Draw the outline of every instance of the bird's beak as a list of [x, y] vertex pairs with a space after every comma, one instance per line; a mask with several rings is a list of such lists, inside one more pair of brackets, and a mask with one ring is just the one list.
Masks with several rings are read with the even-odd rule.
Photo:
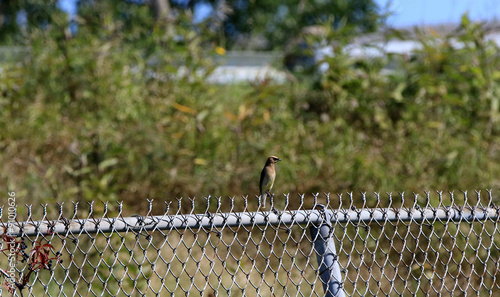
[[280, 161], [282, 160], [278, 158], [276, 161]]

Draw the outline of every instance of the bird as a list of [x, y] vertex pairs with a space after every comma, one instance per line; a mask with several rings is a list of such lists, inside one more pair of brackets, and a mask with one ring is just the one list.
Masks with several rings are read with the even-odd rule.
[[259, 204], [262, 209], [265, 209], [267, 195], [271, 195], [270, 191], [273, 187], [276, 175], [275, 165], [278, 161], [282, 160], [275, 156], [271, 156], [267, 158], [267, 159], [264, 167], [261, 172], [259, 188], [260, 190]]

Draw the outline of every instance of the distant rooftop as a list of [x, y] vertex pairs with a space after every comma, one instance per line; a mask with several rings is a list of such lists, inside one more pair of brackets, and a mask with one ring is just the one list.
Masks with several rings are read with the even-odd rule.
[[[419, 49], [421, 45], [417, 40], [417, 34], [427, 34], [438, 37], [448, 37], [457, 34], [462, 30], [461, 26], [453, 24], [443, 24], [445, 25], [432, 26], [406, 27], [408, 28], [397, 29], [398, 34], [390, 34], [397, 31], [391, 28], [384, 31], [363, 35], [356, 38], [353, 43], [348, 46], [348, 49], [353, 56], [376, 56], [383, 55], [387, 53], [400, 54], [409, 54], [413, 51]], [[500, 22], [490, 22], [483, 24], [486, 34], [485, 39], [493, 41], [500, 47]]]
[[223, 66], [269, 66], [275, 63], [282, 58], [282, 53], [278, 52], [271, 52], [249, 51], [228, 51], [225, 55], [221, 55], [215, 56], [214, 60], [219, 64]]

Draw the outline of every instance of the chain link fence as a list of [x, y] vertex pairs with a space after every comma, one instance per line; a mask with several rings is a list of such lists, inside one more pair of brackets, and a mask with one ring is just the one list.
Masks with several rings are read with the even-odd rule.
[[[18, 206], [16, 219], [9, 215], [7, 206], [3, 206], [1, 215], [2, 253], [0, 257], [0, 271], [4, 278], [3, 296], [13, 293], [17, 296], [309, 296], [322, 296], [334, 286], [336, 291], [327, 293], [333, 296], [401, 295], [438, 296], [444, 295], [493, 296], [500, 294], [499, 249], [500, 236], [498, 223], [500, 210], [495, 204], [497, 199], [491, 190], [470, 194], [466, 192], [454, 193], [430, 192], [409, 195], [389, 193], [295, 196], [284, 195], [273, 199], [278, 210], [266, 211], [251, 210], [248, 197], [188, 199], [166, 204], [162, 215], [153, 215], [157, 209], [152, 207], [143, 215], [125, 216], [124, 206], [103, 203]], [[294, 211], [288, 209], [290, 199], [300, 200], [300, 207]], [[197, 204], [207, 205], [203, 212], [195, 212]], [[8, 290], [9, 281], [17, 284], [16, 291]], [[9, 267], [15, 264], [15, 269], [9, 273]], [[12, 262], [12, 249], [17, 261]]]

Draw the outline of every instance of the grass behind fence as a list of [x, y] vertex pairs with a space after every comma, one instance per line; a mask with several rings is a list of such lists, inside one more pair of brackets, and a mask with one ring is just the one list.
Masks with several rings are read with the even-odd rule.
[[[155, 199], [157, 206], [180, 197], [232, 196], [249, 195], [249, 203], [255, 205], [260, 171], [267, 156], [273, 154], [281, 157], [274, 192], [293, 193], [364, 191], [410, 191], [491, 188], [499, 186], [500, 166], [499, 112], [500, 64], [497, 45], [484, 39], [485, 29], [465, 19], [460, 30], [449, 36], [418, 33], [416, 39], [423, 47], [410, 58], [396, 55], [362, 60], [352, 58], [344, 49], [351, 35], [338, 29], [325, 38], [335, 41], [335, 56], [325, 59], [331, 68], [324, 73], [295, 73], [296, 79], [279, 85], [269, 80], [226, 86], [206, 84], [205, 77], [215, 66], [207, 54], [211, 49], [201, 47], [198, 37], [163, 51], [153, 46], [157, 42], [176, 43], [164, 36], [151, 36], [147, 43], [129, 42], [124, 35], [110, 33], [111, 39], [101, 39], [83, 29], [70, 39], [60, 39], [58, 28], [29, 32], [30, 55], [20, 63], [2, 65], [0, 88], [0, 183], [5, 191], [16, 191], [18, 204], [75, 201], [122, 201], [134, 206], [131, 212], [147, 207], [146, 198]], [[187, 73], [184, 77], [177, 74], [179, 61], [184, 61]], [[463, 41], [464, 47], [453, 47], [455, 40]], [[388, 65], [398, 65], [392, 72], [386, 72]], [[184, 28], [178, 33], [189, 35], [191, 31]], [[293, 199], [290, 207], [297, 207], [298, 199]], [[203, 210], [205, 203], [197, 203], [198, 210]], [[154, 58], [157, 63], [146, 63]]]

